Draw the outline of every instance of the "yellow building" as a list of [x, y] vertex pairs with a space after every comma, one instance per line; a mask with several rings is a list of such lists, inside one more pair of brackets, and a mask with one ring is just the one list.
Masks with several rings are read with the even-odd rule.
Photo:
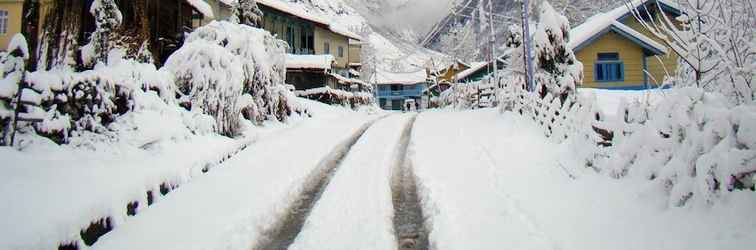
[[[613, 10], [591, 17], [584, 23], [571, 30], [569, 46], [573, 49], [578, 60], [584, 64], [584, 80], [581, 87], [612, 89], [645, 89], [657, 87], [663, 83], [668, 71], [674, 73], [678, 65], [678, 57], [657, 38], [644, 28], [625, 4]], [[663, 14], [672, 20], [681, 14], [680, 10], [675, 5], [664, 0], [636, 0], [631, 3], [641, 13], [640, 17], [644, 20], [660, 22]]]
[[429, 74], [436, 77], [437, 82], [442, 83], [451, 83], [455, 82], [456, 75], [461, 72], [462, 72], [471, 68], [470, 65], [460, 60], [456, 60], [454, 63], [438, 71], [434, 72], [429, 72]]
[[0, 0], [0, 50], [6, 50], [9, 43], [13, 36], [18, 33], [21, 33], [23, 5], [24, 1], [22, 0]]

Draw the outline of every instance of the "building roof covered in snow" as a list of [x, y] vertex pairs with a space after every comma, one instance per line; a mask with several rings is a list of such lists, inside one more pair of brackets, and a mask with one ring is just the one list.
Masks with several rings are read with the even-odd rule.
[[332, 55], [328, 54], [320, 55], [303, 55], [287, 54], [285, 64], [287, 69], [315, 69], [330, 70], [335, 59]]
[[204, 16], [208, 18], [214, 18], [214, 15], [212, 7], [204, 0], [186, 0], [187, 2], [188, 3]]
[[427, 75], [424, 70], [413, 72], [388, 72], [380, 70], [376, 72], [375, 84], [380, 85], [390, 85], [394, 84], [405, 85], [412, 85], [420, 83], [423, 83], [427, 81]]
[[458, 81], [462, 79], [466, 78], [476, 72], [485, 68], [489, 65], [489, 62], [474, 62], [469, 64], [471, 68], [465, 69], [467, 70], [462, 71], [455, 75], [455, 80]]
[[637, 10], [644, 13], [647, 5], [654, 3], [658, 3], [662, 10], [679, 15], [681, 12], [677, 5], [666, 0], [634, 0], [631, 2], [620, 6], [608, 12], [595, 15], [589, 18], [582, 24], [574, 28], [570, 32], [570, 39], [569, 46], [576, 52], [584, 48], [608, 32], [612, 31], [624, 37], [655, 54], [658, 55], [666, 54], [667, 48], [663, 45], [655, 41], [651, 38], [627, 26], [619, 21], [629, 18], [634, 18], [632, 10]]
[[[276, 10], [314, 23], [325, 27], [330, 31], [348, 38], [358, 40], [363, 40], [360, 36], [350, 31], [345, 27], [331, 22], [328, 18], [323, 17], [319, 14], [313, 13], [284, 1], [278, 0], [257, 0], [257, 4], [265, 6]], [[234, 0], [225, 0], [229, 2]]]

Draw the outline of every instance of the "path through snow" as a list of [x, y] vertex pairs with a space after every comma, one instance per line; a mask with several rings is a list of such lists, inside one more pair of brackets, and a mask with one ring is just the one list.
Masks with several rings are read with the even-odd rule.
[[354, 146], [313, 211], [302, 232], [290, 249], [329, 249], [333, 250], [370, 249], [397, 249], [392, 226], [392, 214], [390, 176], [397, 159], [405, 153], [399, 146], [406, 133], [405, 128], [411, 126], [414, 114], [395, 115], [378, 122], [366, 132], [365, 136]]

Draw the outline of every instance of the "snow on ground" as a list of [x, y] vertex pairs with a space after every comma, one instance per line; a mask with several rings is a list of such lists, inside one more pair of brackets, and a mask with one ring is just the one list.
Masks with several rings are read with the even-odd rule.
[[[233, 139], [212, 134], [194, 135], [184, 124], [186, 117], [176, 108], [158, 105], [152, 108], [141, 109], [121, 119], [115, 128], [118, 141], [99, 141], [85, 136], [73, 138], [77, 145], [59, 146], [39, 137], [24, 137], [22, 151], [0, 146], [0, 157], [3, 163], [0, 167], [0, 196], [5, 200], [0, 207], [0, 249], [54, 249], [62, 241], [74, 241], [79, 238], [79, 231], [87, 227], [92, 220], [111, 216], [116, 227], [127, 222], [126, 205], [137, 200], [141, 211], [147, 204], [146, 191], [152, 190], [159, 202], [158, 186], [163, 183], [171, 185], [182, 185], [200, 176], [204, 167], [212, 166], [228, 155], [245, 145], [267, 137], [275, 137], [281, 132], [311, 121], [300, 117], [292, 117], [288, 124], [268, 123], [263, 127], [249, 127], [242, 137]], [[296, 99], [314, 116], [313, 120], [328, 121], [355, 114], [346, 108], [333, 107], [300, 98]]]
[[329, 112], [332, 108], [320, 107], [314, 113], [325, 112], [332, 113], [330, 117], [310, 120], [270, 138], [263, 138], [205, 176], [183, 186], [149, 209], [102, 237], [93, 248], [98, 249], [247, 249], [259, 238], [262, 229], [272, 224], [300, 191], [304, 179], [312, 172], [319, 168], [322, 160], [356, 134], [360, 128], [376, 116], [362, 114], [338, 115], [339, 112]]
[[587, 88], [581, 88], [577, 90], [580, 95], [595, 96], [598, 105], [603, 112], [607, 115], [616, 115], [623, 99], [628, 102], [636, 100], [642, 102], [647, 102], [652, 106], [660, 102], [668, 91], [668, 90], [653, 89], [649, 90], [611, 90]]
[[404, 130], [409, 125], [412, 115], [404, 114], [390, 117], [376, 123], [366, 133], [352, 148], [307, 220], [302, 231], [290, 249], [342, 249], [346, 250], [357, 249], [396, 249], [392, 220], [393, 210], [390, 181], [391, 171], [396, 164], [399, 155], [405, 152], [396, 152]]
[[[430, 242], [436, 249], [561, 249], [565, 250], [618, 249], [739, 249], [756, 243], [756, 215], [752, 212], [756, 205], [756, 200], [750, 191], [740, 191], [731, 199], [707, 209], [685, 208], [665, 208], [666, 198], [661, 190], [649, 190], [647, 181], [630, 179], [614, 180], [601, 175], [588, 173], [567, 173], [558, 162], [558, 155], [570, 151], [547, 141], [533, 122], [509, 113], [502, 115], [492, 110], [481, 110], [469, 112], [428, 112], [419, 116], [412, 140], [413, 162], [423, 197], [425, 215], [429, 216]], [[577, 175], [577, 180], [570, 179], [570, 174]]]

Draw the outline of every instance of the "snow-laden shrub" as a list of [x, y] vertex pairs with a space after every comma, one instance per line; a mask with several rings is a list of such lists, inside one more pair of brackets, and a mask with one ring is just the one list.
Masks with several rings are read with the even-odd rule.
[[243, 84], [243, 74], [242, 65], [235, 56], [224, 48], [210, 42], [195, 42], [186, 44], [169, 58], [166, 64], [167, 68], [176, 75], [177, 91], [181, 94], [178, 100], [180, 104], [189, 110], [195, 110], [206, 113], [215, 118], [219, 132], [225, 135], [233, 135], [239, 130], [241, 107], [235, 105], [242, 94]]
[[276, 89], [283, 85], [285, 78], [284, 54], [286, 47], [284, 42], [274, 37], [266, 31], [248, 26], [223, 21], [214, 22], [199, 28], [189, 35], [184, 46], [172, 55], [166, 63], [165, 67], [176, 76], [176, 85], [180, 101], [186, 108], [203, 110], [215, 118], [220, 133], [226, 135], [234, 135], [238, 132], [240, 117], [244, 109], [245, 118], [258, 123], [267, 120], [275, 120], [284, 121], [291, 113], [286, 96]]
[[[17, 95], [22, 88], [21, 84], [25, 73], [25, 61], [29, 59], [29, 54], [28, 45], [25, 38], [22, 35], [18, 34], [11, 39], [7, 52], [0, 52], [0, 62], [2, 73], [0, 81], [0, 145], [6, 145], [11, 140], [9, 134], [14, 132], [13, 127], [15, 117], [16, 105], [23, 105], [18, 102]], [[22, 101], [28, 101], [34, 104], [37, 98], [32, 98], [32, 100], [22, 99]]]
[[472, 83], [458, 83], [453, 85], [448, 89], [440, 94], [438, 101], [438, 105], [441, 107], [447, 107], [460, 110], [470, 109], [493, 106], [496, 103], [492, 100], [495, 98], [494, 91], [495, 93], [494, 86], [485, 82], [476, 82]]
[[323, 87], [300, 91], [296, 91], [297, 96], [331, 105], [338, 105], [348, 107], [355, 109], [364, 106], [374, 104], [374, 98], [371, 93], [361, 92], [354, 93], [332, 88], [327, 86]]
[[38, 134], [45, 136], [58, 143], [67, 143], [70, 136], [79, 134], [86, 131], [103, 134], [108, 132], [108, 126], [120, 116], [132, 111], [136, 104], [134, 98], [135, 92], [153, 91], [159, 94], [166, 103], [173, 103], [172, 76], [169, 72], [158, 70], [154, 65], [141, 63], [131, 60], [121, 60], [118, 53], [112, 53], [109, 64], [98, 63], [94, 69], [81, 72], [75, 72], [65, 69], [31, 72], [26, 79], [27, 84], [35, 91], [40, 93], [41, 106], [45, 112], [42, 122], [34, 124], [34, 128]]
[[633, 176], [650, 180], [663, 188], [670, 195], [670, 205], [682, 206], [690, 202], [701, 203], [713, 203], [725, 192], [738, 188], [753, 188], [752, 176], [756, 173], [756, 106], [750, 105], [731, 106], [728, 102], [728, 98], [721, 94], [708, 92], [695, 88], [674, 89], [661, 103], [652, 108], [637, 102], [629, 104], [623, 104], [620, 109], [622, 116], [606, 126], [614, 132], [612, 154], [597, 163], [610, 175], [616, 177]]

